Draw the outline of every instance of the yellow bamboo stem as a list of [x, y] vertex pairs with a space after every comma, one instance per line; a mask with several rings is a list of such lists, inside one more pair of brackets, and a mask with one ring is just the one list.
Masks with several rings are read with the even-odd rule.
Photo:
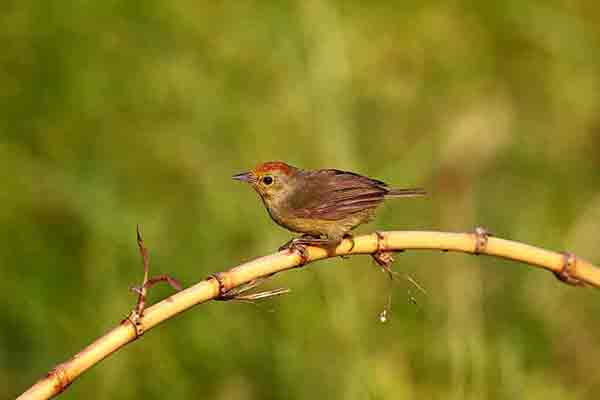
[[329, 252], [319, 247], [306, 247], [305, 260], [299, 252], [287, 250], [253, 260], [235, 267], [228, 271], [216, 274], [218, 278], [210, 277], [146, 309], [141, 317], [133, 314], [67, 361], [58, 365], [20, 396], [19, 400], [48, 399], [60, 393], [81, 374], [120, 348], [167, 319], [196, 305], [219, 297], [221, 293], [259, 278], [296, 267], [304, 261], [309, 262], [336, 256], [360, 254], [373, 254], [384, 251], [393, 251], [427, 249], [491, 255], [521, 262], [557, 273], [566, 272], [576, 282], [600, 288], [600, 269], [588, 262], [569, 254], [559, 253], [513, 241], [498, 238], [486, 235], [484, 230], [479, 230], [474, 233], [452, 233], [429, 231], [401, 231], [381, 232], [356, 237], [352, 240], [345, 240], [334, 250]]

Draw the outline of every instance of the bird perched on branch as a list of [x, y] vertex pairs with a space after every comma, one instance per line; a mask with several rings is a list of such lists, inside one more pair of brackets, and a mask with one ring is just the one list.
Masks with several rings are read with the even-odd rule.
[[233, 179], [249, 183], [259, 195], [271, 218], [279, 225], [291, 231], [304, 234], [302, 237], [294, 239], [285, 245], [313, 245], [329, 248], [336, 247], [351, 230], [373, 218], [376, 209], [386, 198], [412, 197], [426, 195], [425, 191], [419, 188], [405, 189], [392, 189], [384, 182], [354, 173], [335, 169], [303, 170], [279, 161], [272, 161], [257, 165], [253, 170], [235, 175]]

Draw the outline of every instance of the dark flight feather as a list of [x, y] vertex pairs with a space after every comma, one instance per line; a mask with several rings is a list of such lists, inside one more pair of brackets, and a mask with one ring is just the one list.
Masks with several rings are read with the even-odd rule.
[[416, 196], [423, 195], [424, 191], [420, 189], [390, 189], [385, 182], [349, 172], [333, 169], [310, 171], [303, 170], [299, 172], [299, 179], [303, 180], [303, 185], [294, 192], [288, 205], [295, 216], [301, 218], [311, 218], [334, 221], [341, 220], [361, 211], [373, 210], [381, 204], [386, 196], [393, 197]]

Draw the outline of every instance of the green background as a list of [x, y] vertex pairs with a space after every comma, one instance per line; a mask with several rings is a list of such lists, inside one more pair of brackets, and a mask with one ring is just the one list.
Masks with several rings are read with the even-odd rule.
[[[424, 186], [431, 194], [428, 198], [390, 201], [362, 232], [389, 229], [428, 229], [471, 232], [479, 224], [499, 236], [561, 251], [566, 249], [600, 263], [600, 6], [590, 1], [456, 1], [338, 2], [59, 1], [3, 0], [0, 15], [0, 398], [15, 397], [56, 364], [76, 353], [127, 315], [136, 299], [127, 289], [141, 280], [142, 270], [135, 242], [135, 226], [142, 223], [154, 273], [171, 273], [188, 286], [215, 272], [272, 252], [291, 235], [271, 222], [253, 191], [229, 177], [266, 160], [280, 159], [304, 168], [336, 167], [361, 172], [399, 186]], [[403, 280], [394, 281], [391, 321], [383, 325], [376, 317], [387, 301], [390, 283], [368, 257], [329, 260], [275, 277], [266, 287], [291, 287], [292, 294], [255, 305], [219, 302], [201, 305], [165, 323], [87, 372], [61, 396], [66, 399], [199, 398], [224, 399], [306, 399], [491, 398], [593, 399], [600, 390], [600, 292], [564, 286], [546, 272], [509, 261], [451, 253], [408, 252], [398, 256], [394, 269], [409, 273], [429, 291], [425, 297]], [[163, 287], [150, 292], [154, 302], [171, 292]]]

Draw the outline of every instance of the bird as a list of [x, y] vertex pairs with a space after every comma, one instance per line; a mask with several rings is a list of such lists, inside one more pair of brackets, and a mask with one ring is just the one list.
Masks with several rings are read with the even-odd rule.
[[319, 169], [313, 170], [297, 168], [282, 161], [271, 161], [258, 164], [253, 170], [233, 175], [232, 179], [248, 183], [258, 194], [272, 220], [282, 227], [303, 236], [291, 240], [279, 249], [299, 245], [309, 245], [330, 248], [335, 247], [346, 237], [353, 237], [350, 232], [357, 227], [372, 220], [376, 210], [386, 199], [423, 196], [427, 193], [421, 188], [396, 189], [388, 186], [385, 182], [352, 172], [335, 169]]

